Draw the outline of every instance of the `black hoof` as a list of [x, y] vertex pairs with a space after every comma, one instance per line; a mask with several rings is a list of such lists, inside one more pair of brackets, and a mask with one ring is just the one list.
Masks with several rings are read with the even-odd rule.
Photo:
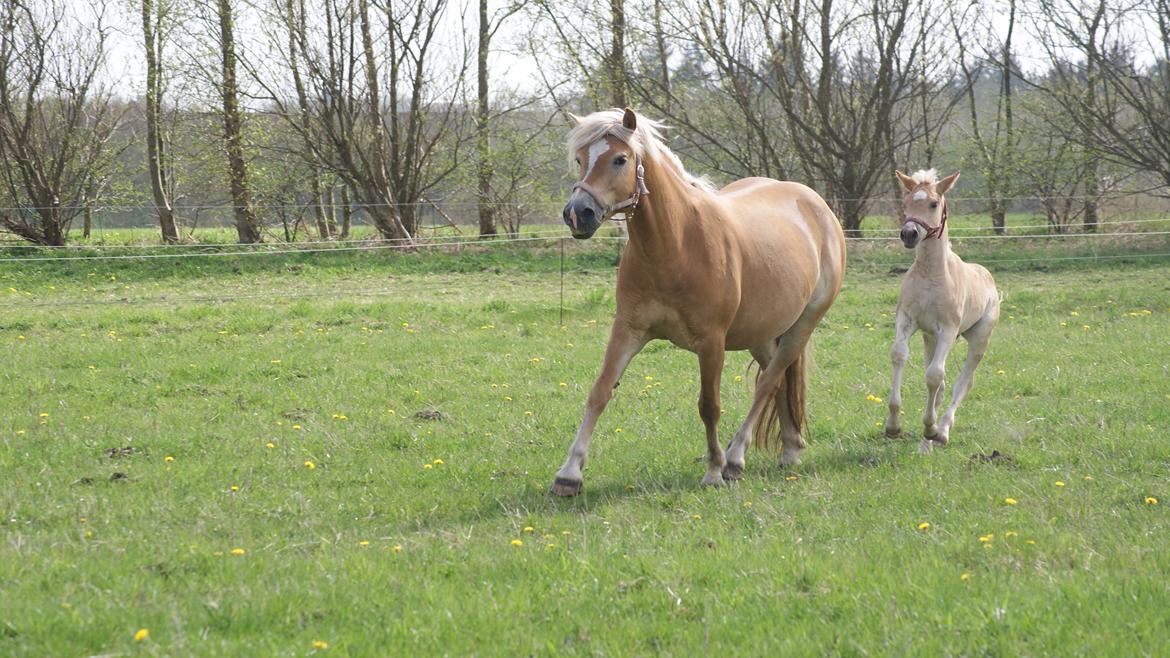
[[737, 481], [743, 478], [744, 466], [727, 462], [722, 469], [722, 478], [727, 481]]
[[577, 496], [581, 492], [582, 486], [582, 482], [558, 477], [550, 488], [550, 492], [555, 495], [565, 497]]
[[885, 437], [893, 439], [902, 438], [902, 433], [901, 429], [895, 430], [886, 429], [884, 432]]

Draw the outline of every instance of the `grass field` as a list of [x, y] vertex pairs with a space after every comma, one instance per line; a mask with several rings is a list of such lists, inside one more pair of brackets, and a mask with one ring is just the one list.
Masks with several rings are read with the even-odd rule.
[[[989, 261], [1005, 296], [1003, 319], [945, 450], [915, 455], [917, 437], [882, 438], [897, 277], [888, 271], [911, 257], [890, 245], [859, 248], [841, 296], [817, 333], [810, 392], [811, 432], [803, 466], [782, 471], [772, 455], [749, 451], [745, 481], [720, 491], [699, 489], [705, 443], [696, 410], [697, 370], [693, 355], [656, 342], [635, 360], [597, 430], [582, 497], [562, 501], [546, 493], [572, 436], [601, 357], [613, 307], [614, 245], [568, 246], [562, 328], [558, 248], [475, 248], [453, 253], [354, 253], [0, 264], [0, 406], [0, 655], [907, 655], [1165, 655], [1170, 616], [1170, 384], [1170, 260], [1165, 239], [1140, 257], [1093, 260], [1134, 246], [973, 244], [965, 250]], [[750, 401], [745, 354], [729, 358], [724, 378], [722, 435], [729, 438]], [[904, 393], [907, 430], [917, 428], [924, 397], [920, 349], [913, 350]], [[950, 357], [952, 382], [965, 348]]]

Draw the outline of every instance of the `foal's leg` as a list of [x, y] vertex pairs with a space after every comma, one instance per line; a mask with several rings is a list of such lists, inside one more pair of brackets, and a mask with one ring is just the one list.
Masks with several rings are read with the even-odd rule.
[[571, 496], [580, 493], [582, 485], [582, 470], [586, 463], [589, 443], [597, 421], [612, 396], [612, 392], [630, 361], [648, 342], [645, 334], [631, 330], [618, 320], [615, 320], [605, 354], [601, 371], [589, 394], [583, 419], [577, 431], [575, 439], [570, 447], [566, 461], [557, 474], [551, 489], [552, 493], [562, 496]]
[[941, 444], [947, 443], [957, 408], [967, 395], [973, 383], [974, 372], [985, 354], [989, 343], [991, 334], [996, 323], [994, 318], [985, 317], [968, 329], [964, 336], [968, 342], [968, 351], [964, 364], [955, 384], [952, 402], [939, 424], [938, 434], [935, 441]]
[[707, 442], [707, 470], [700, 484], [708, 486], [720, 486], [725, 484], [722, 475], [725, 460], [724, 453], [717, 439], [717, 425], [720, 415], [720, 382], [725, 359], [725, 338], [721, 335], [709, 338], [701, 343], [696, 350], [699, 355], [701, 387], [698, 404], [700, 416], [705, 426]]
[[934, 442], [938, 441], [937, 413], [944, 395], [946, 359], [957, 338], [956, 333], [950, 329], [942, 329], [934, 338], [928, 335], [924, 336], [929, 354], [926, 369], [927, 401], [923, 422], [924, 426], [923, 439], [919, 447], [919, 452], [926, 453], [932, 450]]
[[901, 389], [903, 369], [907, 361], [909, 350], [908, 342], [917, 329], [916, 323], [908, 313], [898, 312], [895, 323], [896, 334], [891, 351], [892, 373], [892, 382], [888, 405], [889, 413], [884, 430], [887, 437], [895, 438], [901, 436]]

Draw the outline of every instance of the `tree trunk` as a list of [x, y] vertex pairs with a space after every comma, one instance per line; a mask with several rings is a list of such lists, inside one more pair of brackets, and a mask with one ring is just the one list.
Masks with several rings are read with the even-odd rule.
[[379, 81], [368, 13], [368, 0], [359, 0], [358, 8], [362, 48], [365, 61], [365, 74], [368, 91], [368, 105], [367, 110], [372, 129], [373, 155], [371, 165], [374, 185], [381, 198], [377, 208], [371, 208], [371, 215], [380, 234], [386, 239], [410, 242], [413, 233], [400, 215], [395, 196], [391, 189], [386, 170], [385, 123], [380, 102]]
[[491, 202], [492, 171], [490, 147], [490, 131], [488, 58], [491, 34], [487, 0], [479, 0], [479, 39], [477, 59], [478, 68], [477, 117], [477, 181], [478, 203], [479, 237], [488, 238], [498, 235], [495, 223], [495, 210]]
[[[142, 0], [142, 14], [147, 71], [145, 109], [148, 168], [153, 197], [164, 243], [172, 244], [179, 242], [179, 234], [165, 178], [166, 158], [160, 126], [162, 98], [161, 52], [162, 44], [156, 33], [156, 11], [153, 0]], [[161, 5], [156, 10], [161, 15]]]
[[1100, 193], [1100, 183], [1098, 177], [1098, 162], [1093, 158], [1084, 169], [1083, 180], [1084, 209], [1083, 216], [1083, 230], [1090, 233], [1098, 230], [1099, 218], [1098, 197]]
[[[297, 96], [300, 119], [300, 132], [304, 146], [304, 158], [313, 173], [311, 186], [312, 206], [319, 236], [323, 239], [333, 238], [330, 224], [327, 220], [324, 205], [318, 160], [312, 141], [309, 117], [310, 108], [297, 57], [299, 37], [303, 38], [303, 34], [298, 34], [302, 22], [298, 21], [293, 0], [285, 0], [285, 17], [289, 43], [289, 65], [292, 75]], [[303, 16], [303, 0], [300, 12]]]
[[608, 76], [614, 105], [619, 108], [627, 107], [627, 100], [625, 78], [625, 55], [624, 51], [625, 27], [624, 0], [611, 0], [611, 47]]
[[350, 233], [352, 216], [352, 210], [348, 187], [342, 186], [340, 192], [341, 200], [342, 222], [340, 234], [342, 240], [346, 240], [350, 237]]
[[220, 28], [220, 43], [222, 51], [222, 97], [224, 117], [225, 141], [229, 167], [231, 193], [238, 238], [241, 243], [260, 243], [262, 238], [252, 207], [246, 159], [243, 148], [243, 133], [242, 116], [239, 108], [233, 18], [230, 0], [218, 0]]

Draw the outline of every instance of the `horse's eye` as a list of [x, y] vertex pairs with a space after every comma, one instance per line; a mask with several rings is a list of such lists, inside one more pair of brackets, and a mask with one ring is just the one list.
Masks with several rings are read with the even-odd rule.
[[575, 161], [577, 165], [580, 165], [581, 163], [580, 158], [576, 156]]
[[930, 203], [930, 207], [933, 209], [938, 208], [939, 204], [937, 201]]
[[627, 162], [628, 158], [624, 155], [619, 155], [614, 161], [615, 166], [622, 166]]

